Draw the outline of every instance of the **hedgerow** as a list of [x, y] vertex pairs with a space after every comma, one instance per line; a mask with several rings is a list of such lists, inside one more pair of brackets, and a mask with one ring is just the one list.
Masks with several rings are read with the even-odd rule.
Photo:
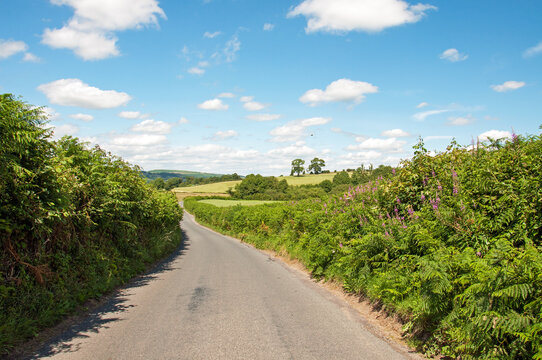
[[98, 297], [145, 269], [147, 265], [175, 249], [180, 242], [181, 233], [179, 227], [182, 213], [173, 194], [155, 191], [141, 178], [139, 169], [97, 147], [90, 149], [76, 139], [68, 137], [52, 142], [42, 110], [29, 105], [9, 95], [0, 95], [0, 343], [0, 354], [5, 354], [15, 345], [37, 333], [40, 329], [53, 324], [88, 299]]
[[538, 136], [515, 136], [509, 141], [495, 141], [470, 147], [461, 147], [454, 142], [443, 152], [431, 157], [420, 141], [411, 160], [403, 162], [390, 179], [381, 178], [350, 189], [340, 196], [331, 196], [328, 200], [314, 199], [253, 207], [218, 208], [189, 199], [185, 200], [185, 208], [194, 213], [198, 220], [255, 244], [259, 247], [284, 251], [301, 260], [314, 276], [342, 281], [346, 290], [364, 295], [393, 312], [404, 321], [404, 330], [420, 350], [430, 355], [439, 354], [467, 359], [513, 359], [542, 358], [542, 138]]

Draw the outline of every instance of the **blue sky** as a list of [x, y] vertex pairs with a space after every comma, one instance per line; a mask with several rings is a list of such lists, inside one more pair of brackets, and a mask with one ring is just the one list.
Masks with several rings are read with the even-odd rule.
[[56, 137], [68, 134], [98, 145], [145, 169], [178, 169], [226, 173], [278, 175], [288, 174], [292, 159], [324, 158], [329, 170], [358, 167], [362, 164], [396, 164], [412, 155], [412, 146], [423, 136], [428, 150], [443, 151], [452, 138], [467, 146], [474, 138], [509, 137], [513, 133], [538, 135], [542, 109], [542, 2], [535, 0], [507, 1], [427, 0], [420, 3], [400, 0], [298, 0], [294, 1], [204, 0], [19, 0], [0, 2], [0, 92], [21, 95], [26, 102], [47, 108]]

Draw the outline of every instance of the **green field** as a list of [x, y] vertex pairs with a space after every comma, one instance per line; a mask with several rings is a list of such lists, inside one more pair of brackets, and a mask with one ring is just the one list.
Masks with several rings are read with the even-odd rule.
[[[239, 180], [235, 181], [231, 181], [209, 184], [186, 187], [175, 188], [173, 191], [183, 193], [218, 193], [225, 194], [227, 190], [234, 187], [242, 181]], [[326, 174], [295, 176], [285, 176], [277, 177], [278, 180], [286, 179], [289, 185], [300, 186], [298, 185], [314, 184], [318, 184], [325, 180], [329, 180], [332, 181], [336, 173], [326, 173]]]
[[211, 199], [206, 199], [204, 200], [200, 200], [199, 202], [212, 205], [219, 207], [229, 207], [238, 205], [247, 206], [252, 206], [265, 204], [272, 203], [276, 203], [281, 201], [272, 201], [250, 200], [233, 200]]
[[187, 193], [220, 193], [225, 194], [228, 189], [232, 188], [236, 185], [242, 181], [240, 180], [230, 181], [208, 184], [184, 187], [181, 187], [173, 189], [174, 192]]

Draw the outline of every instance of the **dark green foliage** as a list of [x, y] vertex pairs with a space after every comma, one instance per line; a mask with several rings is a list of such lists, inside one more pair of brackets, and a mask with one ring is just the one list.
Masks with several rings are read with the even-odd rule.
[[172, 251], [180, 242], [179, 222], [183, 216], [173, 194], [157, 191], [146, 185], [138, 169], [97, 147], [90, 149], [73, 138], [67, 137], [51, 143], [41, 110], [26, 104], [8, 95], [0, 95], [0, 240], [0, 355], [6, 353], [14, 345], [36, 334], [40, 329], [52, 325], [87, 299], [99, 296], [145, 269], [146, 265]]
[[352, 181], [349, 174], [345, 171], [343, 170], [335, 175], [333, 178], [333, 184], [334, 186], [341, 185], [345, 185], [352, 184]]
[[318, 174], [322, 173], [322, 168], [325, 167], [325, 161], [316, 157], [315, 158], [311, 160], [311, 162], [307, 170], [311, 173], [314, 174]]
[[296, 173], [298, 177], [302, 173], [304, 173], [304, 167], [305, 161], [301, 159], [294, 159], [291, 164], [292, 166], [291, 173], [292, 177]]
[[185, 206], [202, 222], [241, 238], [259, 247], [285, 251], [299, 259], [317, 276], [340, 280], [347, 290], [362, 294], [378, 302], [404, 319], [404, 330], [423, 351], [430, 355], [438, 354], [465, 359], [542, 359], [542, 138], [515, 136], [511, 141], [490, 143], [473, 148], [463, 148], [452, 142], [446, 152], [433, 156], [429, 155], [421, 142], [415, 146], [415, 156], [397, 169], [384, 169], [376, 179], [325, 199], [313, 199], [253, 207], [218, 208], [186, 199]]

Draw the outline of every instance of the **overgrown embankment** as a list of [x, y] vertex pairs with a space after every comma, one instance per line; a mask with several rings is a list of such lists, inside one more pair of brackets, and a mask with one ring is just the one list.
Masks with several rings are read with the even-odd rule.
[[67, 137], [55, 142], [50, 141], [49, 131], [44, 129], [45, 120], [41, 110], [26, 104], [9, 95], [0, 95], [0, 355], [5, 354], [16, 344], [36, 334], [38, 330], [52, 325], [87, 299], [99, 296], [145, 269], [146, 265], [164, 256], [175, 249], [182, 239], [179, 225], [182, 213], [173, 194], [157, 191], [146, 185], [138, 169], [97, 147], [89, 149], [75, 139]]
[[250, 242], [258, 247], [287, 252], [302, 261], [315, 276], [338, 279], [348, 291], [357, 292], [378, 302], [404, 319], [404, 330], [425, 353], [446, 355], [465, 359], [486, 358], [519, 359], [542, 358], [542, 137], [515, 137], [510, 141], [465, 148], [452, 144], [446, 152], [432, 156], [418, 143], [413, 160], [406, 161], [391, 179], [374, 181], [351, 189], [341, 197], [330, 197], [326, 202], [318, 199], [253, 207], [216, 207], [189, 199], [185, 200], [185, 207], [201, 222]]

